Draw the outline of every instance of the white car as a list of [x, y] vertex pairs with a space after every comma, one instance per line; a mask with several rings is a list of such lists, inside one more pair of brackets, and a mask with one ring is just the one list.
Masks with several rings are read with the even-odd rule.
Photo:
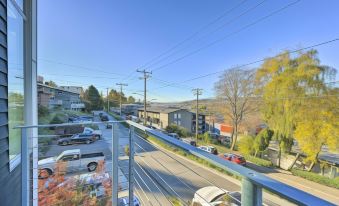
[[217, 155], [218, 153], [217, 149], [215, 147], [211, 146], [200, 146], [197, 148], [207, 152], [211, 154], [213, 154]]
[[207, 186], [196, 191], [192, 200], [192, 205], [197, 206], [240, 206], [241, 204], [241, 193], [239, 192], [230, 192], [224, 189], [219, 188], [215, 186]]
[[87, 127], [85, 127], [82, 133], [83, 134], [93, 134], [97, 139], [101, 139], [102, 137], [102, 131], [100, 130], [95, 130], [91, 128]]

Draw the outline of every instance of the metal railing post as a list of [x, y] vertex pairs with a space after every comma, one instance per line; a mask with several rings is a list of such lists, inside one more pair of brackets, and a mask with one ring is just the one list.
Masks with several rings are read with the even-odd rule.
[[134, 173], [133, 175], [134, 167], [134, 128], [131, 124], [130, 126], [129, 137], [129, 206], [134, 206], [134, 195], [133, 190], [134, 184], [133, 179], [134, 181]]
[[262, 204], [262, 189], [261, 187], [254, 184], [247, 178], [245, 177], [242, 178], [241, 197], [241, 205], [246, 206], [261, 206]]
[[22, 187], [21, 186], [22, 200], [21, 205], [24, 206], [29, 206], [30, 204], [30, 166], [29, 147], [29, 142], [27, 137], [26, 136], [26, 128], [22, 128], [21, 131], [21, 163]]
[[115, 124], [117, 123], [112, 123], [112, 204], [113, 206], [117, 206], [118, 204], [118, 180], [119, 182], [118, 175], [119, 177], [118, 168], [119, 150], [119, 137], [118, 135], [114, 135], [115, 129]]

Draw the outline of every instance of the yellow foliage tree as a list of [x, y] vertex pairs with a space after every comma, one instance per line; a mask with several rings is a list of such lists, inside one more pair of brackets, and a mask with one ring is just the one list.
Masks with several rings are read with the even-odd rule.
[[321, 151], [322, 147], [326, 145], [332, 150], [337, 150], [339, 147], [339, 94], [338, 90], [333, 90], [327, 94], [322, 94], [323, 98], [313, 98], [311, 95], [308, 100], [303, 102], [303, 106], [297, 113], [297, 121], [295, 130], [294, 135], [298, 142], [301, 149], [307, 156], [306, 160], [311, 162], [311, 166], [309, 168], [310, 171], [316, 162], [317, 162], [318, 156]]

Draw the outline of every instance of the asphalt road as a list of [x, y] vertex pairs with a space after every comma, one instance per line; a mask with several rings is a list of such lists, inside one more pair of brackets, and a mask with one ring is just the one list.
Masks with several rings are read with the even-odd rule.
[[[175, 199], [181, 202], [185, 205], [190, 205], [195, 192], [200, 188], [213, 185], [231, 191], [240, 191], [241, 189], [239, 181], [211, 170], [174, 154], [157, 148], [139, 136], [135, 136], [135, 152], [136, 150], [134, 169], [134, 181], [135, 195], [139, 197], [142, 205], [172, 205], [171, 201]], [[79, 148], [84, 153], [99, 152], [103, 152], [106, 158], [105, 171], [111, 174], [112, 168], [112, 129], [106, 129], [106, 124], [100, 124], [99, 127], [103, 133], [102, 139], [91, 144], [83, 144], [64, 146], [52, 145], [49, 151], [47, 151], [46, 156], [56, 156], [65, 150]], [[119, 178], [119, 184], [124, 186], [123, 188], [127, 189], [128, 167], [128, 158], [124, 153], [124, 147], [128, 144], [129, 130], [121, 124], [116, 124], [114, 128], [114, 135], [119, 137], [119, 166], [122, 172]], [[290, 205], [286, 201], [282, 201], [280, 198], [264, 193], [264, 202], [268, 205]], [[97, 116], [94, 121], [99, 121]], [[108, 117], [113, 120], [111, 116]]]
[[[169, 202], [174, 198], [186, 205], [190, 205], [195, 192], [200, 188], [213, 185], [230, 191], [240, 191], [241, 189], [239, 181], [225, 175], [220, 174], [169, 152], [157, 148], [141, 137], [137, 135], [135, 137], [135, 162], [134, 166], [135, 170], [134, 176], [136, 180], [134, 184], [136, 188], [136, 193], [145, 205], [173, 205]], [[268, 205], [292, 205], [292, 204], [275, 196], [264, 193], [264, 202]], [[127, 160], [120, 160], [119, 164], [122, 168], [124, 174], [128, 177]], [[122, 126], [118, 127], [119, 133], [127, 133], [128, 129]]]

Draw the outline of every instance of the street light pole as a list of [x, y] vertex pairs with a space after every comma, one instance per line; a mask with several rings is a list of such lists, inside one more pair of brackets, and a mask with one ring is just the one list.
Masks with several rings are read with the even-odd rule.
[[122, 114], [122, 87], [124, 86], [128, 86], [128, 84], [120, 83], [116, 83], [116, 85], [120, 86], [120, 117]]
[[140, 78], [143, 79], [144, 79], [144, 120], [143, 122], [145, 126], [147, 122], [147, 101], [146, 97], [147, 89], [146, 85], [147, 83], [147, 79], [151, 77], [150, 74], [152, 74], [152, 72], [149, 72], [144, 69], [145, 70], [137, 70], [137, 72], [142, 73], [143, 73], [143, 77]]
[[197, 88], [192, 90], [194, 95], [196, 95], [196, 132], [195, 130], [196, 136], [196, 141], [198, 144], [198, 136], [199, 132], [198, 134], [199, 126], [198, 120], [199, 114], [199, 95], [203, 94], [202, 93], [202, 89]]
[[109, 91], [108, 93], [109, 89], [110, 88], [106, 88], [107, 90], [107, 112], [109, 112]]

